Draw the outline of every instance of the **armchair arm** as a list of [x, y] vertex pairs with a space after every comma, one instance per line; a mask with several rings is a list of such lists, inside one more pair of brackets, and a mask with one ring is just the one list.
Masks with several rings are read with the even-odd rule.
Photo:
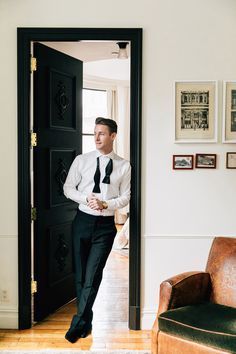
[[157, 354], [157, 344], [159, 327], [158, 326], [158, 317], [162, 312], [179, 307], [188, 305], [195, 304], [208, 300], [210, 296], [211, 282], [209, 273], [203, 272], [198, 272], [187, 272], [177, 275], [162, 282], [160, 286], [160, 290], [159, 305], [158, 311], [156, 319], [152, 328], [152, 354]]
[[160, 286], [160, 297], [159, 304], [158, 315], [163, 312], [172, 309], [183, 306], [191, 305], [199, 303], [204, 301], [209, 300], [211, 286], [211, 282], [209, 273], [203, 272], [187, 272], [177, 275], [162, 282]]

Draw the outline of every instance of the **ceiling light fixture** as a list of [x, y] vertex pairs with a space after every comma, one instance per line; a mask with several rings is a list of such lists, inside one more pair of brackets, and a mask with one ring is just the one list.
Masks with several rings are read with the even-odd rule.
[[128, 57], [127, 50], [127, 46], [129, 42], [119, 42], [115, 43], [119, 46], [119, 50], [117, 58], [120, 59], [127, 59]]

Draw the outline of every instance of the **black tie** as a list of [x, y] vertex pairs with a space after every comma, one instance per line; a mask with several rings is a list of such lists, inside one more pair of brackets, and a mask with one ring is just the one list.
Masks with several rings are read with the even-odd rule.
[[105, 176], [102, 182], [106, 184], [110, 184], [110, 176], [112, 172], [113, 168], [113, 163], [112, 159], [110, 159], [106, 167], [105, 172]]
[[[94, 193], [101, 193], [100, 186], [100, 180], [101, 176], [100, 169], [99, 157], [97, 157], [97, 167], [94, 176], [94, 180], [95, 184], [93, 190]], [[105, 176], [102, 182], [106, 184], [110, 184], [110, 174], [112, 173], [113, 167], [113, 163], [112, 159], [110, 159], [106, 167], [105, 172]]]
[[97, 166], [94, 176], [94, 180], [95, 184], [93, 190], [94, 193], [98, 193], [102, 192], [100, 190], [100, 179], [101, 175], [99, 165], [99, 157], [97, 157]]

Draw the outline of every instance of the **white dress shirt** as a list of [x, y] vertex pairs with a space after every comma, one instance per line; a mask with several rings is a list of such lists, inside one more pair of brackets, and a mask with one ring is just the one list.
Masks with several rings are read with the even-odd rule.
[[[103, 155], [97, 150], [77, 156], [74, 160], [71, 166], [64, 185], [64, 193], [66, 197], [78, 203], [79, 203], [79, 209], [84, 212], [92, 215], [101, 216], [113, 216], [116, 209], [122, 208], [128, 204], [130, 199], [130, 189], [131, 167], [129, 162], [115, 154], [113, 151], [107, 155]], [[98, 199], [107, 202], [108, 208], [100, 211], [94, 210], [88, 207], [87, 202], [87, 197], [93, 193], [94, 184], [94, 176], [97, 166], [97, 157], [99, 157], [101, 177], [100, 180], [100, 193], [94, 193]], [[110, 176], [110, 184], [101, 183], [105, 175], [105, 169], [111, 157], [113, 161], [113, 170]]]

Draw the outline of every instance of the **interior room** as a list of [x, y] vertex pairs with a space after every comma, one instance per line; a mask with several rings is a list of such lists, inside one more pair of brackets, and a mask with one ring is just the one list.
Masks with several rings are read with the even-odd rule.
[[[116, 350], [140, 350], [155, 354], [182, 354], [194, 352], [192, 346], [184, 350], [179, 346], [191, 344], [175, 342], [169, 334], [163, 334], [159, 343], [170, 343], [170, 352], [158, 347], [157, 340], [160, 333], [158, 315], [172, 306], [159, 300], [160, 285], [171, 298], [173, 288], [162, 282], [178, 274], [189, 272], [204, 272], [199, 281], [205, 290], [200, 297], [202, 301], [211, 293], [208, 287], [210, 277], [204, 273], [212, 270], [210, 258], [212, 243], [218, 247], [218, 240], [227, 242], [216, 251], [230, 260], [224, 282], [224, 292], [229, 291], [229, 302], [217, 297], [210, 297], [227, 308], [235, 321], [235, 292], [235, 247], [234, 242], [236, 235], [235, 200], [236, 143], [235, 112], [235, 99], [236, 85], [234, 40], [236, 35], [236, 4], [234, 0], [201, 0], [197, 2], [192, 0], [125, 1], [113, 2], [101, 0], [96, 4], [92, 1], [68, 0], [66, 4], [62, 1], [0, 0], [0, 28], [2, 49], [0, 61], [2, 124], [0, 144], [0, 154], [2, 167], [0, 177], [1, 202], [0, 235], [0, 349], [72, 349], [86, 350], [93, 349]], [[134, 307], [140, 315], [139, 328], [128, 329], [128, 316], [111, 334], [112, 328], [106, 325], [96, 328], [97, 332], [80, 341], [74, 346], [65, 342], [64, 337], [66, 327], [69, 322], [62, 310], [49, 325], [56, 322], [59, 327], [56, 333], [48, 332], [43, 343], [37, 340], [46, 329], [39, 329], [36, 340], [31, 338], [32, 329], [19, 330], [19, 314], [21, 310], [19, 302], [19, 242], [19, 216], [28, 212], [19, 208], [19, 150], [18, 131], [20, 114], [17, 89], [20, 83], [17, 65], [17, 28], [39, 28], [60, 30], [77, 28], [108, 30], [117, 29], [140, 30], [142, 34], [142, 52], [140, 93], [141, 97], [137, 118], [140, 131], [139, 150], [141, 158], [140, 179], [135, 180], [141, 191], [139, 197], [133, 196], [141, 205], [138, 211], [134, 208], [116, 215], [119, 232], [126, 223], [126, 228], [114, 248], [114, 258], [107, 263], [113, 271], [117, 261], [129, 257], [129, 227], [126, 222], [130, 213], [140, 216], [140, 265], [133, 262], [140, 271], [139, 289], [132, 289], [140, 293], [140, 306]], [[127, 101], [131, 100], [129, 64], [120, 71], [106, 64], [114, 59], [118, 50], [116, 41], [110, 39], [105, 41], [109, 48], [110, 59], [101, 55], [98, 60], [84, 60], [84, 84], [88, 95], [94, 90], [108, 90], [110, 99], [115, 86], [119, 95], [123, 97], [122, 116], [129, 116]], [[134, 132], [120, 120], [120, 128], [125, 140], [115, 147], [123, 157], [130, 159], [130, 138], [134, 138]], [[231, 341], [224, 339], [225, 347], [220, 348], [218, 343], [213, 349], [200, 343], [196, 353], [234, 353], [235, 333], [231, 332]], [[51, 47], [57, 49], [70, 50], [68, 43], [56, 43], [52, 39]], [[85, 148], [90, 146], [92, 131], [84, 131]], [[107, 106], [107, 114], [112, 116], [116, 109], [110, 100]], [[160, 320], [163, 332], [169, 317], [163, 315]], [[110, 286], [109, 273], [104, 272], [104, 286]], [[84, 39], [78, 45], [91, 46], [90, 40]], [[195, 294], [196, 285], [188, 283]], [[96, 316], [100, 316], [100, 307], [98, 303]], [[124, 265], [126, 277], [130, 268]], [[72, 314], [74, 304], [70, 304], [70, 310]], [[110, 73], [123, 76], [111, 77]], [[121, 66], [127, 61], [120, 60]]]
[[[107, 117], [116, 121], [118, 126], [118, 137], [115, 141], [114, 152], [129, 161], [130, 156], [130, 60], [130, 43], [122, 41], [80, 41], [78, 42], [41, 42], [41, 44], [77, 59], [83, 62], [83, 87], [82, 110], [82, 154], [95, 150], [94, 137], [94, 126], [96, 117]], [[128, 306], [129, 290], [128, 286], [129, 270], [129, 206], [116, 210], [115, 219], [117, 233], [112, 251], [109, 257], [102, 284], [94, 306], [94, 315], [93, 322], [95, 323], [94, 330], [101, 327], [107, 329], [111, 325], [115, 328], [128, 328]], [[63, 306], [59, 312], [67, 313], [71, 314], [74, 304], [74, 312], [76, 307], [75, 300], [69, 302], [67, 306]], [[110, 299], [116, 299], [116, 309], [111, 312], [109, 307]], [[119, 278], [118, 285], [113, 281], [114, 277]], [[123, 51], [119, 49], [123, 47]], [[44, 326], [43, 322], [40, 326]]]

